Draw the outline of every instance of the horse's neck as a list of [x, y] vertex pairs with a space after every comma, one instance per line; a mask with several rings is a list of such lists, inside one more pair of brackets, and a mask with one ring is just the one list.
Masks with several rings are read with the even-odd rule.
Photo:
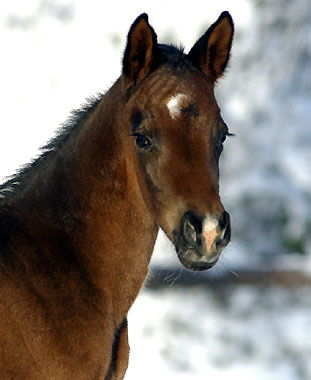
[[[93, 186], [88, 195], [85, 203], [86, 207], [83, 213], [83, 223], [78, 226], [77, 245], [83, 259], [83, 266], [97, 285], [107, 293], [113, 294], [113, 299], [117, 301], [115, 307], [128, 308], [135, 298], [146, 275], [156, 236], [157, 228], [146, 207], [139, 189], [134, 168], [134, 157], [130, 157], [131, 151], [126, 150], [125, 146], [131, 143], [129, 127], [123, 125], [122, 120], [119, 120], [125, 104], [119, 103], [117, 94], [120, 90], [118, 82], [110, 91], [99, 109], [99, 127], [88, 141], [90, 148], [86, 147], [85, 142], [81, 148], [88, 152], [95, 146], [99, 147], [102, 153], [99, 160], [88, 162], [87, 158], [82, 159], [90, 168], [83, 167], [86, 174], [85, 181], [91, 180]], [[97, 172], [90, 177], [89, 172], [91, 168]]]
[[[120, 90], [118, 82], [104, 97], [76, 136], [68, 140], [68, 146], [64, 147], [50, 164], [44, 173], [40, 173], [23, 197], [19, 201], [19, 207], [24, 207], [24, 220], [32, 239], [41, 241], [48, 256], [56, 255], [61, 259], [69, 253], [64, 251], [69, 249], [90, 282], [99, 290], [111, 295], [110, 301], [118, 300], [117, 304], [110, 307], [127, 309], [134, 300], [145, 277], [156, 236], [156, 226], [150, 217], [139, 191], [133, 164], [122, 148], [129, 134], [118, 130], [123, 126], [118, 118], [124, 105], [117, 101], [117, 94]], [[59, 250], [56, 254], [55, 247]]]

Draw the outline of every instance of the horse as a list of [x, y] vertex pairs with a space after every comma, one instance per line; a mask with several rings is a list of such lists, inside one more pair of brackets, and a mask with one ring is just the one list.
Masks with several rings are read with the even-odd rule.
[[107, 92], [91, 99], [79, 111], [74, 111], [66, 125], [42, 149], [40, 156], [9, 178], [0, 187], [0, 376], [3, 380], [123, 380], [128, 365], [129, 349], [127, 329], [127, 314], [145, 280], [158, 229], [162, 229], [173, 243], [181, 263], [189, 270], [200, 271], [209, 269], [216, 263], [222, 250], [229, 243], [231, 232], [229, 215], [225, 210], [219, 196], [219, 159], [225, 139], [231, 133], [222, 118], [214, 94], [215, 83], [223, 74], [229, 60], [234, 28], [230, 14], [226, 10], [207, 30], [186, 55], [183, 48], [158, 43], [156, 34], [145, 14], [140, 15], [130, 27], [123, 58], [121, 75]]

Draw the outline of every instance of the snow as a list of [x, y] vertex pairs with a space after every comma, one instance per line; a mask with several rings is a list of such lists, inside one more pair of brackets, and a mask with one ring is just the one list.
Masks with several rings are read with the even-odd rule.
[[148, 378], [150, 380], [162, 378], [171, 380], [178, 379], [192, 380], [238, 378], [242, 380], [308, 380], [311, 375], [310, 355], [311, 351], [310, 313], [311, 299], [309, 289], [303, 287], [292, 289], [273, 287], [264, 284], [260, 287], [245, 286], [215, 287], [175, 287], [156, 289], [145, 289], [131, 310], [129, 316], [129, 334], [131, 350], [129, 369], [125, 378], [127, 380]]

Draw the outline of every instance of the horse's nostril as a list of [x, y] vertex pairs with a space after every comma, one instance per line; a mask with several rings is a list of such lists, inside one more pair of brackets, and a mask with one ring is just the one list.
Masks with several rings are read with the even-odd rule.
[[229, 222], [224, 233], [223, 239], [226, 240], [230, 240], [231, 236], [231, 228]]
[[228, 225], [229, 227], [230, 222], [230, 218], [229, 214], [225, 211], [224, 211], [221, 216], [219, 220], [219, 226], [223, 229], [227, 229]]
[[184, 238], [187, 242], [189, 244], [194, 245], [199, 243], [199, 237], [202, 231], [202, 218], [199, 216], [190, 211], [189, 211], [184, 214], [184, 215], [182, 219], [182, 234]]
[[196, 243], [197, 238], [197, 234], [195, 228], [190, 222], [189, 220], [185, 220], [183, 227], [183, 234], [184, 236], [188, 242], [189, 243]]

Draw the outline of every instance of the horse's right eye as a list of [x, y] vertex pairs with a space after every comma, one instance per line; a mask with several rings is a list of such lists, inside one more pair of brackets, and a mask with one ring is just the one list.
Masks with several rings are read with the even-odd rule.
[[146, 148], [151, 146], [152, 145], [149, 139], [143, 135], [141, 134], [133, 134], [136, 144], [138, 148]]

